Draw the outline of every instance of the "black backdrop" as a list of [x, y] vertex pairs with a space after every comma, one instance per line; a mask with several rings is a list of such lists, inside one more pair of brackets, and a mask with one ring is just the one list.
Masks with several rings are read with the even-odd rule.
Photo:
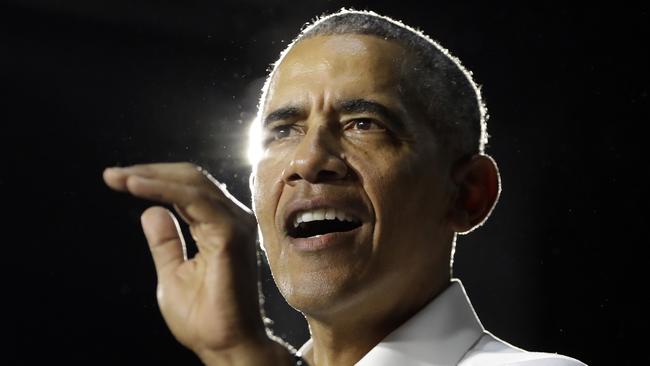
[[[198, 364], [198, 359], [174, 341], [161, 319], [155, 301], [155, 274], [139, 224], [139, 215], [148, 204], [108, 190], [100, 180], [104, 166], [157, 161], [193, 161], [209, 169], [244, 202], [251, 202], [246, 184], [249, 170], [244, 153], [246, 127], [252, 116], [267, 67], [308, 19], [344, 6], [373, 9], [424, 30], [462, 59], [483, 86], [491, 116], [489, 153], [501, 164], [504, 191], [500, 202], [487, 226], [459, 240], [455, 274], [462, 279], [487, 330], [523, 348], [568, 354], [593, 365], [642, 364], [650, 360], [641, 345], [647, 320], [645, 248], [647, 244], [645, 129], [648, 118], [648, 6], [639, 4], [568, 5], [563, 3], [333, 1], [289, 2], [273, 1], [206, 2], [194, 1], [28, 1], [3, 4], [0, 57], [3, 90], [2, 129], [3, 265], [6, 342], [10, 351], [1, 364], [39, 364], [48, 361], [70, 364]], [[264, 289], [276, 333], [298, 347], [306, 338], [305, 326], [277, 294], [265, 268]]]

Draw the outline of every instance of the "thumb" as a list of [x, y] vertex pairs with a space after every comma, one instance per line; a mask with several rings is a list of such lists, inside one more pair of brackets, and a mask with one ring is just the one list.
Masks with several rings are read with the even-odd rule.
[[171, 272], [184, 262], [187, 258], [186, 248], [178, 222], [172, 213], [168, 210], [159, 206], [153, 206], [144, 211], [141, 217], [141, 224], [151, 252], [158, 277], [159, 278]]

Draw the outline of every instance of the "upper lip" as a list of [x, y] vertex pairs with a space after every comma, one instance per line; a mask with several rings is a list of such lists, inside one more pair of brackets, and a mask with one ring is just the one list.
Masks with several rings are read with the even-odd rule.
[[339, 197], [328, 198], [323, 196], [317, 196], [319, 197], [303, 198], [293, 200], [286, 205], [283, 210], [282, 221], [285, 234], [289, 228], [291, 228], [296, 217], [300, 212], [326, 208], [332, 208], [344, 211], [348, 215], [362, 222], [366, 220], [368, 215], [364, 205], [359, 200]]

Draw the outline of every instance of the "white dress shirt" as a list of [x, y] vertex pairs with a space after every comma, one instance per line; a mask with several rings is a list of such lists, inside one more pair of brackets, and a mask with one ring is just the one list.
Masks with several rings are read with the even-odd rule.
[[[532, 366], [577, 366], [585, 364], [572, 358], [552, 353], [528, 352], [502, 341], [485, 330], [479, 320], [459, 279], [453, 279], [450, 286], [412, 317], [385, 338], [356, 363], [356, 366], [490, 366], [502, 365], [515, 366], [519, 365]], [[299, 355], [311, 347], [311, 339], [300, 348]]]

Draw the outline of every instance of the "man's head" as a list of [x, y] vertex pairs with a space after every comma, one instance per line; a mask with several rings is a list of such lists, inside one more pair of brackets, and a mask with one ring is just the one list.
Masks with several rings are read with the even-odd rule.
[[484, 221], [497, 199], [499, 187], [497, 170], [492, 160], [482, 154], [486, 140], [485, 113], [478, 89], [465, 69], [445, 50], [418, 32], [373, 13], [343, 11], [318, 21], [306, 28], [281, 56], [267, 80], [261, 101], [258, 121], [264, 137], [263, 153], [253, 170], [252, 187], [255, 212], [259, 223], [262, 242], [278, 287], [290, 304], [314, 317], [338, 316], [361, 305], [378, 313], [396, 309], [429, 298], [448, 281], [454, 239], [457, 232], [467, 232]]
[[370, 35], [398, 43], [408, 52], [400, 66], [400, 93], [410, 102], [410, 106], [420, 110], [439, 136], [444, 137], [447, 147], [454, 150], [455, 156], [483, 153], [488, 140], [487, 127], [488, 114], [479, 87], [472, 78], [472, 73], [462, 65], [459, 59], [451, 55], [449, 51], [423, 33], [402, 23], [372, 12], [342, 10], [337, 13], [322, 17], [303, 29], [299, 36], [284, 50], [279, 60], [275, 64], [264, 86], [259, 111], [261, 112], [267, 97], [268, 87], [276, 68], [293, 46], [303, 40], [319, 36], [353, 34], [361, 34]]

